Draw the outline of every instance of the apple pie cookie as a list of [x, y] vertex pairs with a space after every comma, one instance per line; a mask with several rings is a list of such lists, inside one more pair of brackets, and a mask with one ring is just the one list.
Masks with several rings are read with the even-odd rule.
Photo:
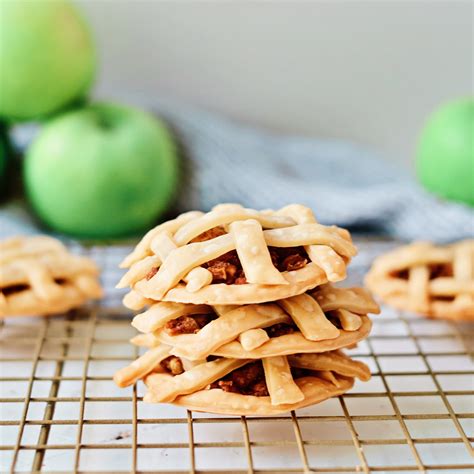
[[[211, 355], [240, 359], [253, 359], [298, 353], [318, 353], [350, 346], [367, 337], [372, 323], [366, 314], [379, 312], [379, 308], [367, 291], [361, 288], [335, 288], [327, 283], [311, 292], [278, 301], [273, 303], [238, 306], [221, 306], [193, 305], [179, 303], [161, 302], [156, 303], [133, 319], [132, 325], [142, 333], [131, 341], [136, 344], [152, 348], [163, 344], [170, 347], [170, 354], [190, 360], [202, 360]], [[145, 353], [144, 358], [150, 357]]]
[[32, 237], [17, 237], [8, 239], [0, 243], [0, 317], [27, 315], [43, 315], [60, 313], [79, 306], [89, 299], [101, 298], [102, 290], [98, 281], [98, 269], [92, 260], [71, 254], [62, 243], [53, 238], [45, 236], [34, 236]]
[[148, 390], [143, 401], [154, 403], [172, 403], [192, 410], [234, 415], [272, 415], [285, 412], [323, 401], [328, 398], [344, 393], [352, 387], [355, 378], [365, 381], [370, 380], [370, 371], [364, 363], [351, 359], [340, 351], [333, 351], [320, 354], [296, 354], [289, 356], [276, 356], [255, 361], [244, 359], [217, 358], [211, 357], [197, 363], [193, 363], [169, 354], [167, 346], [159, 346], [154, 349], [158, 355], [153, 364], [137, 363], [126, 370], [119, 371], [114, 378], [118, 386], [126, 386], [143, 377]]
[[127, 306], [138, 309], [153, 301], [166, 301], [184, 303], [218, 305], [251, 304], [277, 300], [301, 294], [310, 289], [330, 281], [339, 281], [345, 278], [347, 265], [356, 252], [348, 231], [334, 226], [325, 226], [318, 223], [310, 209], [300, 205], [291, 205], [276, 211], [255, 211], [236, 204], [224, 204], [214, 207], [209, 213], [188, 212], [149, 231], [131, 254], [120, 265], [128, 270], [119, 283], [118, 287], [130, 287], [133, 291], [124, 301]]
[[459, 320], [474, 320], [474, 240], [466, 240], [451, 245], [441, 246], [436, 246], [428, 242], [418, 242], [397, 249], [381, 256], [375, 260], [366, 278], [366, 285], [384, 302], [400, 309], [416, 312], [429, 317]]

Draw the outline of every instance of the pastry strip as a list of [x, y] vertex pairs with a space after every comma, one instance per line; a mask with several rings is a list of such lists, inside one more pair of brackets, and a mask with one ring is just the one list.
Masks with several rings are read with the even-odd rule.
[[146, 278], [149, 273], [152, 269], [160, 266], [162, 262], [161, 258], [157, 255], [151, 255], [139, 260], [132, 265], [127, 272], [120, 280], [116, 286], [116, 288], [124, 288], [132, 284], [134, 282]]
[[205, 325], [197, 334], [186, 334], [174, 336], [170, 336], [163, 330], [155, 332], [156, 337], [165, 344], [169, 344], [173, 346], [173, 354], [177, 356], [193, 360], [207, 357], [215, 350], [224, 344], [237, 338], [239, 334], [248, 330], [271, 326], [282, 322], [290, 323], [291, 319], [276, 305], [270, 304], [265, 306], [251, 305], [245, 306], [229, 312]]
[[120, 387], [126, 387], [133, 384], [138, 380], [144, 377], [149, 373], [162, 361], [170, 355], [168, 346], [161, 345], [149, 350], [130, 364], [130, 365], [116, 372], [113, 378], [116, 384]]
[[337, 387], [341, 386], [340, 385], [339, 381], [335, 374], [329, 370], [322, 370], [318, 371], [315, 371], [318, 377], [329, 382]]
[[146, 384], [155, 390], [147, 397], [146, 401], [155, 402], [172, 402], [177, 396], [192, 393], [203, 389], [208, 385], [247, 363], [247, 360], [225, 359], [219, 359], [199, 365], [179, 375], [173, 376], [166, 374], [152, 374], [146, 377]]
[[[277, 337], [271, 338], [264, 344], [251, 351], [246, 351], [238, 341], [233, 341], [223, 345], [217, 349], [213, 351], [213, 355], [224, 357], [236, 358], [257, 359], [279, 355], [288, 355], [296, 353], [319, 353], [338, 349], [349, 346], [366, 338], [369, 333], [372, 326], [370, 319], [366, 316], [362, 316], [362, 326], [356, 331], [340, 331], [340, 336], [334, 339], [315, 341], [309, 341], [299, 332], [284, 335]], [[157, 339], [155, 343], [160, 343]]]
[[286, 356], [276, 356], [262, 359], [266, 382], [272, 405], [292, 404], [300, 401], [304, 399], [304, 395], [294, 381], [291, 372]]
[[163, 223], [148, 231], [136, 247], [120, 264], [120, 268], [128, 268], [133, 264], [151, 254], [151, 247], [153, 239], [162, 232], [169, 232], [173, 233], [188, 222], [197, 218], [204, 214], [199, 211], [191, 211], [180, 215], [176, 219]]
[[267, 245], [278, 247], [291, 247], [318, 244], [322, 244], [330, 246], [339, 254], [349, 258], [356, 255], [356, 250], [351, 242], [341, 237], [339, 233], [333, 228], [314, 223], [312, 224], [301, 224], [286, 228], [265, 230], [264, 235]]
[[332, 312], [332, 314], [338, 318], [343, 329], [347, 331], [357, 331], [362, 324], [362, 320], [360, 316], [347, 310], [343, 309], [339, 309]]
[[334, 351], [318, 354], [296, 354], [288, 356], [288, 361], [291, 366], [294, 367], [318, 371], [332, 371], [345, 376], [352, 377], [356, 377], [363, 381], [369, 380], [371, 375], [367, 366], [363, 363], [352, 359], [341, 352]]
[[238, 305], [213, 305], [213, 308], [216, 314], [220, 316], [222, 316], [228, 312], [238, 308], [240, 306]]
[[245, 209], [238, 205], [222, 205], [218, 207], [216, 206], [213, 210], [190, 222], [180, 228], [175, 235], [175, 241], [179, 246], [183, 246], [202, 233], [212, 228], [225, 225], [237, 221], [251, 219], [255, 219], [259, 221], [264, 228], [276, 228], [294, 225], [295, 221], [289, 217], [273, 215], [265, 215], [253, 210]]
[[245, 350], [250, 351], [259, 347], [270, 339], [266, 331], [262, 329], [251, 329], [244, 332], [239, 335], [238, 340], [244, 349]]
[[35, 257], [39, 255], [54, 254], [66, 252], [66, 249], [62, 243], [56, 239], [46, 236], [36, 236], [31, 238], [17, 237], [10, 238], [4, 241], [0, 242], [0, 264], [3, 265], [7, 263], [15, 261], [21, 258]]
[[408, 293], [413, 305], [422, 311], [426, 309], [428, 305], [428, 293], [429, 271], [428, 267], [423, 265], [415, 266], [409, 269], [409, 284]]
[[147, 281], [140, 281], [140, 288], [142, 293], [147, 297], [147, 288], [153, 289], [153, 298], [157, 300], [161, 300], [168, 290], [178, 284], [181, 279], [189, 273], [192, 269], [220, 256], [234, 248], [232, 237], [228, 234], [214, 238], [210, 241], [191, 243], [186, 246], [178, 248], [171, 252], [159, 269], [155, 276]]
[[[306, 245], [305, 249], [310, 259], [324, 270], [329, 281], [340, 281], [346, 278], [346, 265], [344, 260], [330, 247], [323, 245]], [[281, 209], [278, 213], [282, 213], [284, 215], [292, 215], [298, 224], [318, 223], [312, 210], [307, 207], [297, 204], [293, 204]]]
[[340, 332], [327, 318], [316, 301], [310, 296], [306, 294], [300, 295], [278, 301], [277, 303], [288, 312], [306, 339], [314, 341], [325, 339], [333, 339], [338, 337]]
[[[117, 288], [123, 288], [133, 284], [133, 282], [146, 278], [149, 273], [154, 269], [158, 269], [171, 252], [178, 248], [173, 240], [169, 232], [164, 231], [156, 236], [152, 242], [152, 249], [156, 255], [154, 256], [146, 257], [132, 265], [129, 270], [122, 278], [117, 285]], [[201, 267], [195, 267], [183, 279], [187, 284], [187, 290], [193, 292], [197, 291], [212, 282], [212, 274], [207, 270]]]
[[251, 283], [275, 285], [288, 284], [279, 271], [273, 264], [267, 245], [263, 236], [262, 227], [258, 221], [252, 220], [237, 221], [230, 224], [230, 230], [240, 262], [244, 271], [247, 282]]
[[311, 294], [316, 300], [324, 312], [340, 309], [344, 309], [357, 314], [365, 314], [369, 313], [378, 314], [380, 309], [368, 291], [363, 288], [337, 288], [327, 284], [319, 287], [314, 291]]
[[185, 315], [194, 314], [207, 314], [212, 311], [210, 307], [205, 305], [188, 305], [179, 303], [159, 302], [153, 305], [146, 311], [135, 316], [132, 321], [131, 325], [141, 332], [146, 333], [152, 332], [164, 326], [169, 321]]
[[456, 305], [468, 307], [469, 306], [474, 307], [474, 256], [473, 245], [470, 245], [469, 242], [465, 242], [458, 245], [454, 251], [453, 268], [454, 279], [458, 286], [458, 288], [469, 287], [469, 281], [470, 283], [470, 291], [467, 289], [463, 292], [458, 293], [455, 299], [455, 303]]
[[132, 310], [137, 311], [142, 309], [148, 305], [153, 305], [154, 301], [144, 297], [133, 289], [124, 296], [123, 301], [124, 306]]

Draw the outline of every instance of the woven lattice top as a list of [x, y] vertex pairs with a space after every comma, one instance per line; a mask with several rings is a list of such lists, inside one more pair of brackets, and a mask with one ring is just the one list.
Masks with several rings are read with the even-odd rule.
[[458, 319], [474, 319], [474, 240], [467, 240], [452, 245], [442, 246], [436, 246], [428, 242], [419, 242], [399, 248], [376, 259], [366, 279], [367, 284], [371, 290], [386, 302], [402, 309], [414, 311], [428, 316]]
[[44, 236], [16, 237], [0, 242], [0, 316], [11, 316], [29, 314], [48, 314], [61, 312], [80, 305], [85, 301], [91, 298], [99, 298], [102, 293], [98, 280], [99, 270], [92, 260], [71, 254], [58, 240]]
[[135, 317], [131, 324], [144, 334], [138, 336], [132, 341], [137, 344], [151, 347], [161, 344], [172, 346], [171, 353], [192, 360], [201, 360], [212, 354], [226, 357], [255, 359], [272, 356], [299, 353], [322, 352], [352, 345], [366, 337], [371, 326], [367, 313], [376, 313], [380, 310], [368, 293], [361, 288], [337, 289], [328, 284], [318, 288], [312, 292], [282, 300], [276, 303], [255, 305], [210, 307], [205, 305], [190, 305], [177, 303], [161, 302], [154, 304], [151, 308]]
[[225, 204], [214, 207], [209, 213], [188, 212], [151, 230], [123, 262], [122, 266], [130, 269], [119, 283], [119, 287], [129, 286], [134, 290], [128, 302], [132, 300], [135, 308], [145, 305], [148, 300], [203, 304], [245, 304], [271, 301], [300, 294], [311, 288], [329, 281], [339, 281], [345, 278], [347, 264], [356, 252], [348, 232], [340, 228], [324, 226], [317, 222], [311, 210], [301, 205], [291, 205], [277, 211], [257, 211], [244, 208], [236, 204]]
[[[179, 370], [176, 365], [171, 370], [168, 363], [162, 364], [170, 358], [169, 346], [161, 345], [153, 348], [156, 358], [156, 364], [153, 370], [144, 377], [148, 390], [144, 400], [150, 402], [163, 402], [179, 404], [197, 410], [231, 414], [256, 414], [265, 415], [283, 412], [310, 404], [344, 392], [352, 386], [354, 377], [365, 381], [370, 379], [370, 372], [365, 364], [351, 359], [339, 351], [332, 351], [319, 354], [300, 354], [289, 356], [275, 356], [256, 361], [242, 359], [220, 358], [187, 365], [185, 360], [178, 358]], [[119, 371], [114, 378], [119, 385], [126, 385], [125, 371]], [[134, 362], [137, 367], [144, 361], [140, 359]]]

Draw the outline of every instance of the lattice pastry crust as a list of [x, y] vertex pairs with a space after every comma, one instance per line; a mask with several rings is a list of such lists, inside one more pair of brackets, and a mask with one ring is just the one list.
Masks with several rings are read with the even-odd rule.
[[[153, 347], [165, 344], [171, 347], [170, 354], [192, 360], [201, 360], [211, 355], [233, 358], [252, 359], [297, 353], [317, 353], [349, 346], [365, 338], [370, 331], [371, 323], [367, 313], [379, 313], [379, 308], [367, 291], [361, 288], [334, 288], [328, 283], [309, 293], [281, 300], [275, 303], [239, 306], [222, 306], [190, 305], [178, 303], [158, 302], [132, 320], [132, 325], [143, 333], [132, 340], [135, 344]], [[200, 328], [192, 317], [202, 319]]]
[[383, 301], [400, 309], [416, 312], [429, 317], [453, 319], [458, 320], [474, 320], [474, 240], [468, 240], [445, 246], [436, 246], [428, 242], [418, 242], [400, 248], [376, 258], [366, 278], [366, 285]]
[[199, 304], [247, 304], [273, 301], [303, 293], [307, 290], [330, 281], [339, 281], [345, 278], [347, 264], [357, 252], [346, 229], [319, 225], [310, 209], [300, 205], [291, 205], [277, 211], [255, 211], [236, 204], [223, 204], [215, 207], [209, 213], [188, 212], [149, 231], [131, 254], [120, 265], [129, 269], [119, 283], [118, 287], [131, 287], [134, 291], [123, 302], [133, 309], [140, 309], [152, 300]]
[[[235, 383], [231, 372], [247, 366], [249, 360], [229, 359], [223, 358], [193, 366], [179, 375], [174, 376], [167, 373], [152, 373], [144, 378], [148, 389], [143, 401], [154, 403], [172, 403], [192, 410], [235, 415], [271, 415], [282, 413], [316, 403], [345, 392], [353, 386], [355, 376], [364, 381], [370, 380], [370, 371], [365, 364], [351, 359], [338, 350], [321, 354], [297, 354], [289, 357], [281, 356], [267, 358], [262, 360], [266, 393], [259, 396], [231, 391], [224, 388]], [[294, 369], [304, 371], [299, 376], [295, 374]], [[231, 382], [224, 380], [229, 374]]]
[[94, 262], [87, 258], [70, 254], [61, 242], [53, 238], [45, 236], [34, 236], [32, 237], [16, 237], [0, 242], [0, 317], [27, 315], [43, 315], [59, 313], [79, 306], [89, 299], [100, 298], [103, 292], [98, 281], [99, 271]]

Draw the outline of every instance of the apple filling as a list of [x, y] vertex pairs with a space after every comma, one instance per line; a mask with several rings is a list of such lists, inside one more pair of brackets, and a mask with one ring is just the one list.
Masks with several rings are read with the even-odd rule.
[[240, 393], [238, 394], [257, 396], [267, 396], [269, 395], [265, 379], [264, 369], [261, 361], [255, 361], [247, 364], [242, 367], [231, 372], [224, 377], [214, 382], [210, 386], [211, 389], [221, 389], [227, 392]]
[[214, 314], [211, 313], [209, 314], [192, 315], [188, 316], [186, 315], [169, 321], [165, 324], [164, 329], [169, 335], [173, 336], [183, 334], [195, 334], [206, 325], [213, 320], [218, 317]]
[[173, 375], [179, 375], [183, 373], [184, 372], [184, 368], [181, 359], [178, 357], [171, 355], [165, 359], [160, 362], [160, 365], [162, 369], [163, 369], [167, 372]]
[[[15, 284], [17, 285], [12, 285], [4, 287], [5, 288], [0, 288], [0, 293], [4, 295], [4, 296], [8, 296], [17, 293], [28, 290], [32, 287], [31, 286], [27, 284]], [[56, 278], [58, 279], [54, 279], [54, 282], [59, 285], [65, 284], [66, 280], [61, 278]]]
[[[429, 275], [430, 280], [441, 277], [454, 277], [453, 269], [453, 265], [449, 263], [443, 264], [434, 264], [428, 265]], [[403, 269], [402, 270], [398, 270], [391, 272], [391, 277], [405, 280], [409, 280], [409, 269]]]
[[[243, 284], [247, 283], [243, 269], [236, 251], [232, 250], [204, 264], [203, 267], [207, 269], [212, 273], [213, 277], [212, 283], [239, 284]], [[304, 248], [300, 247], [290, 247], [286, 248], [276, 247], [269, 247], [269, 250], [273, 265], [281, 272], [292, 271], [302, 268], [308, 263], [309, 259]], [[222, 227], [215, 227], [197, 236], [192, 242], [200, 242], [210, 240], [227, 233]]]
[[[269, 394], [265, 378], [265, 374], [261, 360], [257, 360], [249, 363], [238, 369], [231, 372], [224, 377], [214, 382], [210, 385], [210, 389], [221, 389], [227, 392], [231, 392], [245, 395], [261, 397], [264, 396], [269, 396]], [[313, 370], [304, 369], [291, 367], [292, 376], [294, 380], [307, 376], [313, 376], [317, 375]]]
[[[228, 285], [235, 284], [239, 285], [247, 283], [246, 277], [238, 256], [236, 250], [232, 250], [218, 257], [203, 264], [202, 267], [210, 271], [213, 277], [212, 284], [224, 283]], [[281, 272], [295, 271], [302, 268], [309, 262], [309, 258], [303, 246], [297, 247], [268, 247], [273, 265]], [[223, 227], [215, 227], [204, 232], [193, 239], [191, 243], [207, 241], [227, 233]], [[153, 267], [146, 276], [146, 280], [150, 280], [158, 271], [159, 267]]]

